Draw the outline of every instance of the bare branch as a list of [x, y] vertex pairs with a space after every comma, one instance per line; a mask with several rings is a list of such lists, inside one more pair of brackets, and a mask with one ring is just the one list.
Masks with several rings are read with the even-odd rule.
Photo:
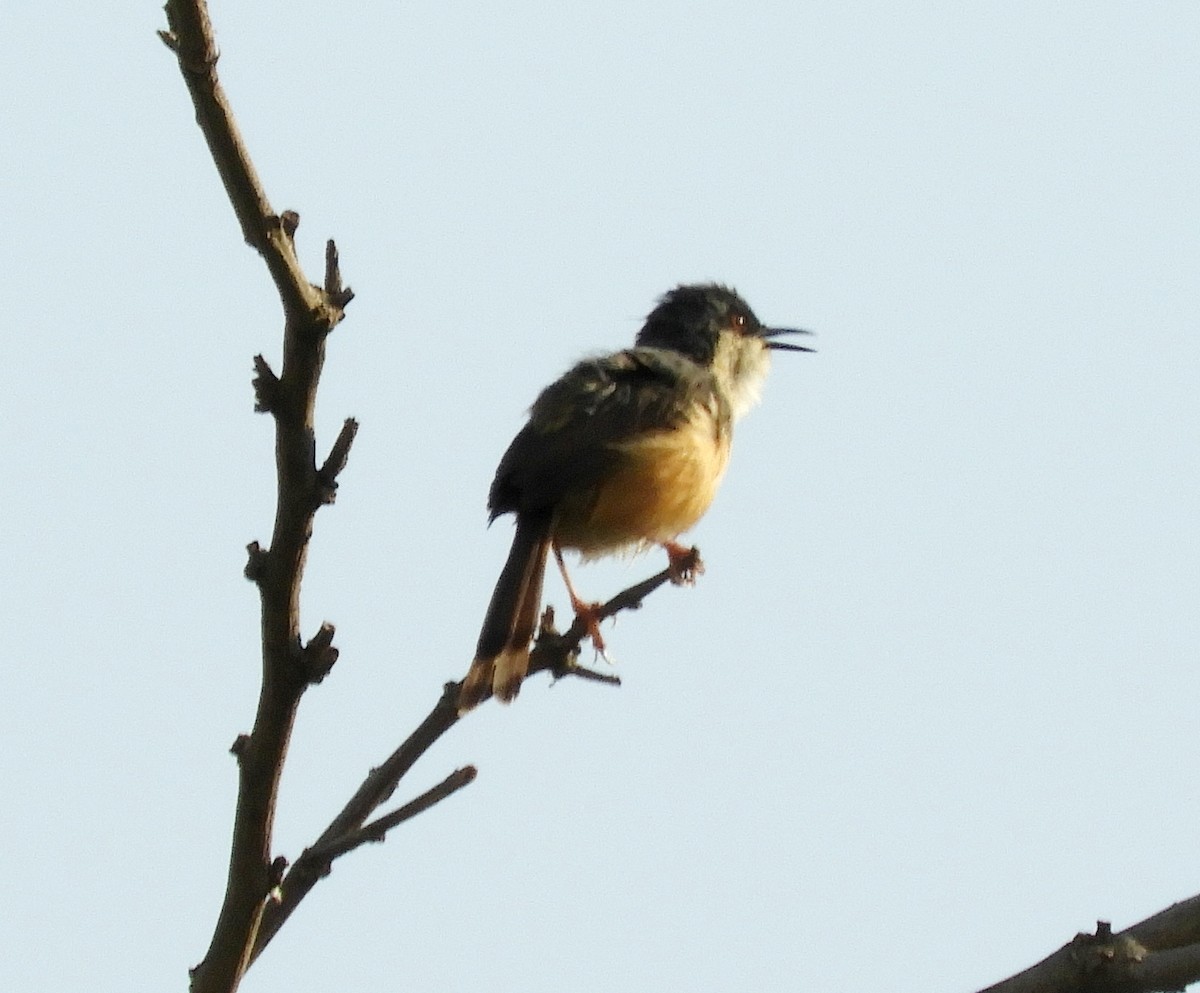
[[175, 54], [195, 108], [197, 120], [239, 222], [245, 241], [265, 258], [288, 315], [314, 311], [330, 329], [340, 318], [340, 311], [349, 300], [348, 291], [343, 291], [335, 298], [311, 285], [305, 277], [294, 250], [292, 235], [299, 218], [292, 212], [285, 219], [275, 215], [251, 160], [216, 72], [219, 57], [205, 0], [167, 0], [166, 10], [170, 32], [159, 34]]
[[1200, 894], [1189, 899], [1177, 903], [1128, 928], [1126, 932], [1148, 947], [1157, 951], [1182, 948], [1193, 945], [1200, 945]]
[[343, 287], [340, 266], [339, 255], [334, 240], [328, 240], [326, 246], [324, 293], [340, 307], [344, 308], [354, 297], [353, 291]]
[[336, 497], [337, 485], [337, 477], [344, 468], [348, 459], [350, 450], [358, 429], [358, 422], [353, 418], [347, 418], [325, 462], [318, 471], [318, 498], [322, 504], [332, 504]]
[[391, 829], [425, 811], [473, 781], [477, 774], [475, 766], [467, 766], [457, 770], [440, 783], [408, 803], [329, 844], [313, 851], [313, 858], [329, 863], [366, 843], [383, 842]]
[[305, 675], [309, 682], [315, 684], [322, 682], [332, 669], [339, 655], [339, 651], [332, 645], [335, 629], [331, 623], [324, 622], [316, 634], [303, 648], [301, 655]]
[[255, 357], [255, 409], [272, 414], [276, 427], [277, 508], [270, 548], [251, 543], [245, 575], [256, 583], [262, 600], [262, 684], [252, 732], [238, 738], [239, 787], [226, 892], [208, 951], [192, 972], [193, 993], [232, 993], [248, 965], [263, 908], [276, 895], [287, 863], [271, 855], [272, 831], [280, 779], [298, 704], [306, 687], [325, 677], [336, 658], [332, 626], [326, 625], [303, 650], [299, 632], [299, 592], [315, 510], [331, 496], [334, 475], [344, 464], [354, 430], [344, 429], [326, 479], [321, 478], [315, 464], [314, 407], [327, 335], [341, 319], [352, 292], [342, 288], [336, 250], [330, 242], [326, 254], [326, 289], [312, 285], [304, 276], [292, 243], [299, 217], [292, 211], [276, 217], [256, 173], [216, 73], [217, 51], [205, 0], [168, 0], [166, 11], [170, 32], [159, 33], [177, 59], [201, 128], [245, 238], [262, 256], [278, 289], [285, 316], [282, 371], [277, 377], [262, 356]]
[[263, 356], [259, 354], [254, 357], [255, 376], [252, 382], [256, 397], [255, 412], [266, 413], [272, 412], [279, 406], [280, 394], [280, 381]]
[[[571, 676], [620, 686], [619, 677], [585, 668], [577, 663], [580, 647], [588, 632], [588, 624], [577, 616], [566, 632], [562, 635], [554, 629], [554, 612], [552, 607], [547, 607], [542, 616], [540, 628], [530, 659], [529, 674], [548, 670], [555, 679]], [[614, 616], [624, 610], [639, 610], [645, 598], [672, 580], [672, 570], [669, 568], [624, 590], [596, 609], [596, 620], [603, 620]]]
[[1037, 964], [979, 993], [1172, 993], [1200, 980], [1200, 943], [1195, 940], [1200, 923], [1200, 895], [1177, 904], [1115, 935], [1107, 921], [1099, 921], [1095, 935], [1078, 934], [1067, 944]]
[[[389, 814], [364, 828], [368, 817], [392, 796], [402, 778], [432, 745], [459, 720], [457, 704], [461, 682], [449, 682], [427, 718], [379, 767], [373, 768], [356, 793], [315, 842], [294, 863], [281, 884], [281, 899], [265, 908], [250, 961], [254, 961], [320, 879], [329, 873], [332, 858], [346, 850], [347, 839], [357, 839], [350, 848], [374, 838], [363, 837], [387, 821]], [[553, 611], [548, 607], [531, 659], [529, 672], [548, 671], [556, 678], [574, 676], [619, 685], [618, 677], [585, 669], [576, 663], [580, 645], [587, 632], [587, 625], [577, 619], [564, 635], [553, 630]], [[666, 570], [617, 594], [597, 611], [602, 619], [626, 609], [637, 609], [644, 598], [670, 580], [670, 570]]]
[[378, 767], [372, 770], [356, 792], [313, 845], [298, 858], [282, 881], [282, 900], [265, 908], [251, 958], [251, 962], [259, 955], [295, 909], [321, 878], [329, 872], [329, 859], [318, 854], [360, 828], [375, 810], [390, 799], [402, 778], [433, 743], [458, 721], [457, 700], [459, 683], [447, 683], [435, 707], [417, 729]]
[[1200, 979], [1200, 943], [1154, 952], [1142, 962], [1131, 964], [1128, 970], [1133, 989], [1150, 993], [1177, 993]]

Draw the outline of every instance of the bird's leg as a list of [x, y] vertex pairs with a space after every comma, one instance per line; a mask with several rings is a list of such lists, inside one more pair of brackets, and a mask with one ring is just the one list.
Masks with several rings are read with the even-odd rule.
[[574, 613], [583, 623], [596, 651], [605, 659], [605, 645], [599, 629], [600, 620], [599, 609], [602, 605], [600, 602], [588, 603], [582, 600], [576, 592], [567, 571], [561, 550], [556, 542], [553, 546], [554, 554], [568, 593]]
[[672, 541], [666, 541], [661, 544], [668, 556], [668, 566], [671, 582], [677, 585], [694, 585], [697, 576], [704, 573], [705, 569], [697, 547], [693, 546], [689, 548]]

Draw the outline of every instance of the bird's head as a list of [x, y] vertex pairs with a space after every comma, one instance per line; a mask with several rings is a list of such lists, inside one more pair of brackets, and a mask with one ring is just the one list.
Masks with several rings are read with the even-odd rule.
[[767, 327], [762, 324], [748, 305], [734, 290], [718, 284], [695, 284], [680, 286], [666, 293], [648, 317], [637, 337], [637, 346], [673, 350], [710, 370], [728, 397], [735, 418], [746, 412], [759, 398], [763, 381], [769, 369], [769, 352], [773, 350], [812, 352], [811, 348], [777, 340], [782, 335], [811, 333], [800, 329]]

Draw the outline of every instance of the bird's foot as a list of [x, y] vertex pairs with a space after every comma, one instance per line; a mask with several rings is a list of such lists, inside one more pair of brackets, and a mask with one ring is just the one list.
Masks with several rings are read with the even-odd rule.
[[693, 546], [689, 548], [674, 542], [664, 542], [662, 546], [668, 554], [668, 568], [671, 582], [676, 585], [694, 585], [697, 576], [704, 573], [705, 569], [697, 547]]
[[589, 603], [582, 600], [576, 592], [566, 568], [560, 548], [556, 542], [553, 546], [554, 554], [565, 584], [571, 605], [577, 621], [582, 624], [597, 653], [607, 661], [604, 641], [600, 633], [599, 626], [602, 619], [603, 604], [596, 602]]
[[600, 631], [601, 613], [603, 604], [598, 602], [588, 603], [572, 595], [571, 600], [572, 606], [576, 619], [582, 624], [598, 655], [608, 661], [608, 657], [605, 652], [605, 643]]

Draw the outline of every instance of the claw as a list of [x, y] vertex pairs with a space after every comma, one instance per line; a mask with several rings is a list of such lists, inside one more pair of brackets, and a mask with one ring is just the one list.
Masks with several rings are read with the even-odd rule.
[[671, 582], [676, 585], [694, 585], [697, 576], [704, 573], [705, 568], [697, 547], [688, 548], [677, 543], [668, 541], [661, 544], [668, 556], [668, 566]]
[[571, 602], [576, 618], [584, 624], [588, 635], [597, 654], [606, 661], [610, 661], [605, 653], [605, 643], [600, 631], [600, 624], [601, 618], [599, 612], [603, 605], [599, 602], [587, 603], [577, 598], [571, 590]]

